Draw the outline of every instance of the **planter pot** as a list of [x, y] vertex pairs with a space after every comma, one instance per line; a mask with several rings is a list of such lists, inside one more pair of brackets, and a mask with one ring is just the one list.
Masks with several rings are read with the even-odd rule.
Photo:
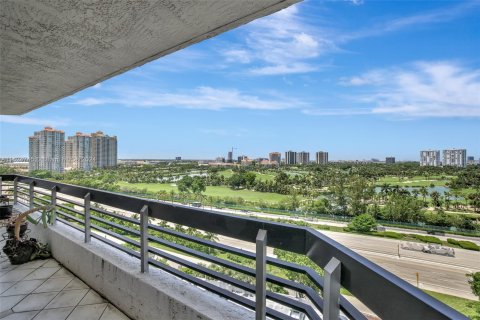
[[[13, 224], [9, 224], [6, 229], [9, 239], [15, 238], [14, 237], [15, 225]], [[28, 227], [28, 224], [29, 223], [25, 222], [20, 225], [20, 237], [21, 239], [24, 235]]]
[[51, 256], [45, 245], [38, 243], [34, 238], [27, 240], [21, 240], [11, 239], [7, 240], [5, 245], [3, 251], [9, 259], [11, 264], [14, 265], [22, 264], [35, 259], [46, 259]]
[[13, 206], [14, 205], [3, 204], [1, 205], [0, 206], [0, 219], [7, 219], [11, 217], [12, 216]]
[[11, 265], [16, 265], [25, 263], [31, 260], [31, 257], [35, 250], [35, 245], [29, 240], [25, 241], [21, 241], [14, 239], [8, 239], [3, 249], [4, 253], [6, 254], [10, 261]]

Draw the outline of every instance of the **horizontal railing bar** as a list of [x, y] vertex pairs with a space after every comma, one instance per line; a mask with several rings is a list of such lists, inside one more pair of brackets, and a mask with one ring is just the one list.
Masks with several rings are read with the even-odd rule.
[[58, 196], [58, 192], [57, 194], [57, 199], [74, 205], [83, 207], [84, 205], [83, 203], [72, 200], [61, 196]]
[[140, 231], [135, 230], [121, 225], [104, 219], [97, 216], [91, 215], [91, 219], [108, 225], [112, 227], [117, 229], [122, 230], [129, 233], [133, 235], [140, 236]]
[[77, 210], [73, 208], [66, 206], [62, 204], [57, 203], [56, 206], [64, 209], [75, 213], [76, 214], [82, 215], [83, 217], [84, 213], [83, 211]]
[[102, 232], [110, 236], [118, 239], [123, 241], [124, 242], [135, 246], [140, 248], [140, 242], [134, 240], [124, 236], [118, 234], [102, 227], [94, 224], [91, 224], [91, 228]]
[[47, 203], [50, 203], [50, 200], [39, 198], [41, 197], [34, 196], [34, 199], [37, 200]]
[[[149, 224], [150, 229], [164, 233], [184, 239], [189, 241], [207, 246], [238, 255], [243, 257], [248, 258], [255, 260], [256, 257], [254, 253], [241, 249], [236, 248], [226, 245], [218, 243], [208, 240], [192, 236], [173, 230], [155, 225]], [[286, 261], [270, 257], [267, 257], [267, 263], [271, 265], [291, 271], [298, 272], [304, 274], [314, 283], [320, 288], [323, 288], [323, 280], [313, 269]]]
[[[237, 271], [250, 276], [255, 277], [256, 273], [254, 269], [225, 260], [178, 244], [150, 235], [148, 239], [154, 242], [202, 259], [228, 268], [232, 270]], [[271, 275], [267, 273], [267, 281], [296, 291], [307, 295], [319, 310], [323, 310], [323, 303], [316, 292], [311, 288], [302, 284]]]
[[120, 219], [124, 221], [133, 223], [137, 225], [139, 225], [139, 220], [118, 214], [107, 211], [103, 209], [92, 206], [90, 210], [116, 218]]
[[69, 219], [76, 221], [76, 222], [82, 224], [80, 225], [84, 225], [84, 221], [83, 220], [76, 217], [74, 217], [74, 216], [57, 209], [56, 212], [56, 213], [66, 217]]
[[[122, 251], [132, 256], [139, 258], [139, 253], [136, 251], [118, 244], [108, 239], [104, 238], [97, 234], [93, 233], [91, 235], [98, 240], [106, 243], [113, 247]], [[83, 228], [82, 228], [70, 223], [62, 218], [59, 217], [58, 220], [59, 221], [83, 233]]]
[[22, 194], [28, 196], [29, 196], [29, 193], [28, 192], [18, 191], [18, 194]]
[[[219, 272], [207, 268], [197, 264], [173, 255], [159, 249], [153, 247], [149, 247], [149, 251], [168, 260], [175, 262], [210, 277], [217, 279], [244, 290], [255, 294], [255, 287], [245, 282], [236, 279]], [[291, 308], [304, 313], [308, 315], [310, 319], [321, 319], [311, 306], [306, 304], [283, 296], [269, 291], [267, 291], [267, 299], [274, 301]]]
[[34, 194], [35, 193], [41, 194], [47, 196], [51, 196], [51, 193], [47, 192], [49, 193], [39, 190], [37, 189], [39, 188], [35, 188], [34, 190]]

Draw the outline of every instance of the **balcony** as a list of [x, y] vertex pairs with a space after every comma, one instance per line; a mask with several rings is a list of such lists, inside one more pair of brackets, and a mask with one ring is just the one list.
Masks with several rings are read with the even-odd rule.
[[[145, 199], [17, 175], [3, 175], [1, 179], [2, 193], [11, 196], [18, 210], [49, 204], [56, 206], [53, 224], [47, 228], [31, 225], [32, 236], [50, 244], [53, 257], [79, 278], [131, 318], [138, 319], [261, 319], [265, 317], [275, 319], [466, 319], [464, 316], [354, 252], [313, 229], [226, 214], [175, 204]], [[270, 254], [272, 248], [285, 250], [311, 260], [319, 269], [280, 260]], [[227, 237], [237, 242], [239, 246], [232, 246], [213, 241], [214, 236]], [[295, 282], [281, 277], [282, 272], [296, 272], [303, 281]], [[357, 308], [358, 303], [352, 304], [351, 295], [369, 309]], [[341, 295], [340, 288], [347, 290], [351, 296]], [[185, 228], [202, 231], [188, 234]]]

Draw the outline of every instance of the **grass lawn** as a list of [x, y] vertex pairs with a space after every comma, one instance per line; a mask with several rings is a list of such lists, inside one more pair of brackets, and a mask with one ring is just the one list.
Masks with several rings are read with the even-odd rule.
[[428, 294], [448, 305], [454, 309], [460, 312], [469, 317], [472, 317], [478, 313], [476, 308], [480, 308], [480, 302], [466, 299], [454, 296], [444, 294], [426, 290], [423, 290]]
[[441, 176], [432, 176], [428, 178], [428, 182], [424, 176], [416, 176], [412, 178], [405, 178], [401, 179], [395, 176], [386, 176], [388, 177], [383, 177], [379, 179], [376, 183], [377, 186], [380, 186], [385, 183], [392, 185], [407, 186], [419, 186], [417, 187], [425, 186], [429, 186], [432, 184], [436, 186], [445, 186], [449, 179], [441, 179]]
[[[240, 197], [247, 201], [255, 201], [278, 202], [284, 199], [288, 199], [287, 195], [272, 193], [257, 192], [249, 190], [233, 190], [227, 187], [223, 186], [207, 186], [206, 190], [203, 194], [206, 196], [227, 197]], [[146, 189], [150, 192], [166, 191], [169, 192], [172, 190], [178, 192], [177, 188], [174, 184], [154, 183], [138, 183], [116, 182], [121, 187], [125, 187], [133, 189]]]
[[[275, 178], [275, 174], [263, 173], [258, 172], [254, 172], [256, 176], [256, 180], [262, 181], [262, 182], [266, 181], [270, 181], [274, 179]], [[224, 177], [226, 179], [230, 178], [233, 174], [234, 173], [232, 169], [225, 169], [227, 170], [220, 171], [219, 174], [220, 175]]]

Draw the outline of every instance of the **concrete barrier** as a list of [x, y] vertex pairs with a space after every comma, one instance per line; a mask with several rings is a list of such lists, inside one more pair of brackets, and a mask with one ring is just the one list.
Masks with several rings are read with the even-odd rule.
[[82, 233], [63, 224], [59, 223], [46, 229], [40, 225], [35, 226], [30, 224], [31, 232], [30, 236], [50, 245], [53, 257], [78, 277], [133, 319], [144, 320], [164, 320], [179, 319], [184, 320], [217, 319], [246, 320], [255, 318], [255, 313], [249, 310], [193, 285], [159, 269], [151, 268], [148, 274], [140, 274], [140, 261], [93, 238], [91, 243], [86, 244]]

